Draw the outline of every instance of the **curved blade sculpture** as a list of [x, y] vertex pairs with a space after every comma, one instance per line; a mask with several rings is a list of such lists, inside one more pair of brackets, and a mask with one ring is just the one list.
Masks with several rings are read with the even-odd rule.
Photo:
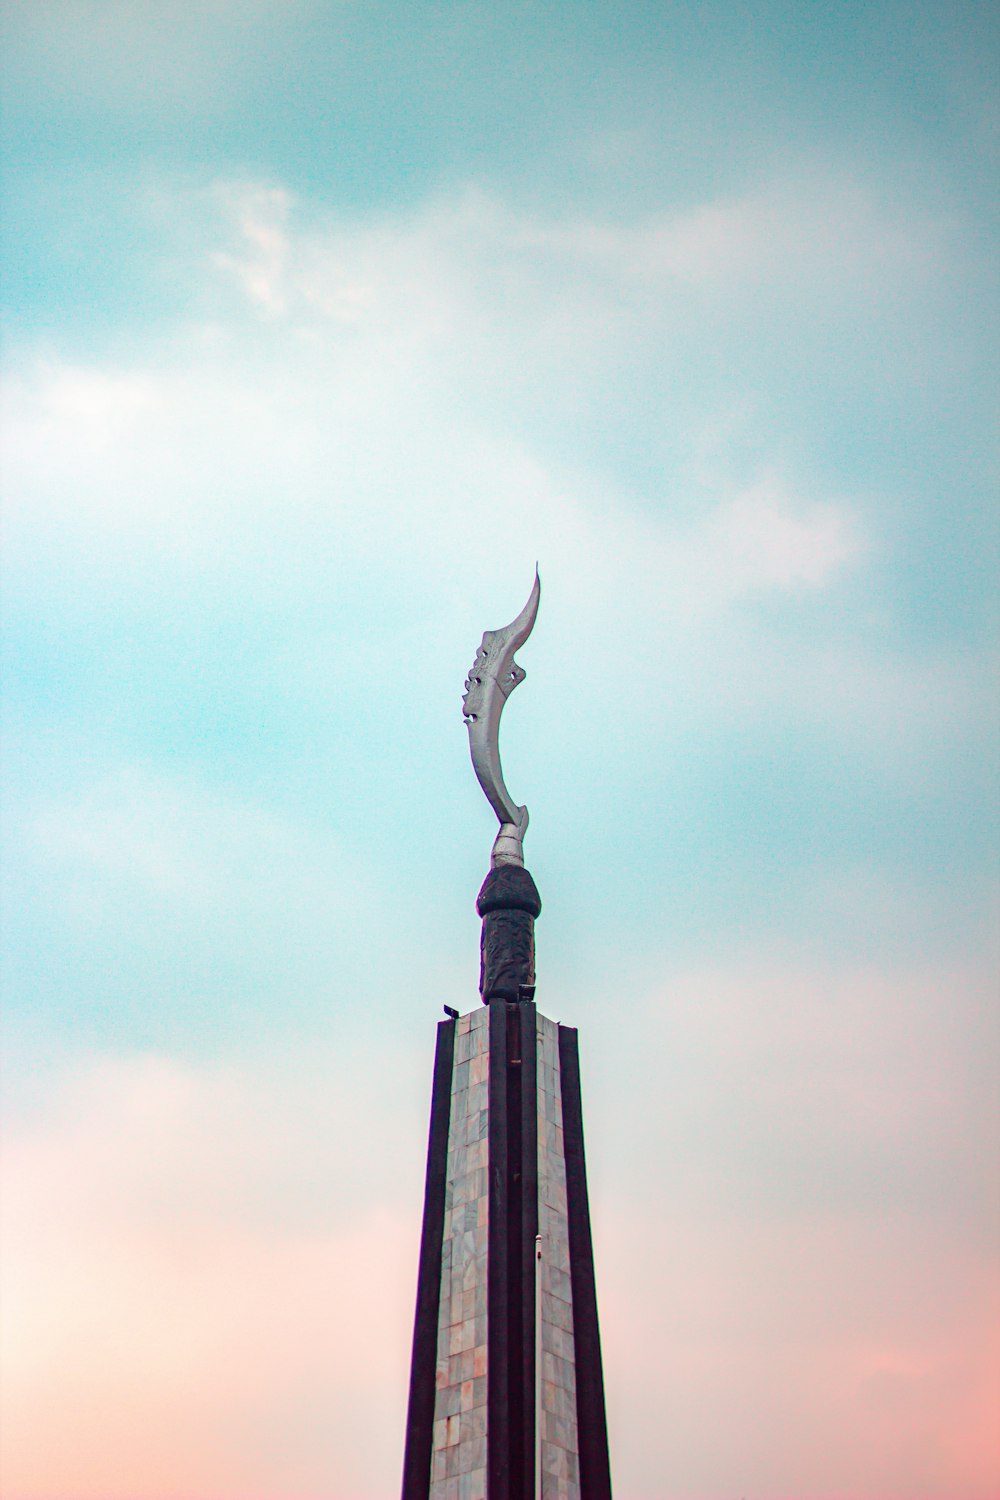
[[478, 780], [500, 823], [491, 858], [491, 866], [523, 864], [522, 840], [528, 825], [528, 809], [514, 803], [504, 783], [498, 743], [500, 717], [508, 696], [524, 680], [526, 673], [514, 660], [514, 654], [528, 638], [535, 622], [540, 596], [540, 580], [536, 566], [535, 580], [527, 603], [513, 622], [497, 631], [485, 631], [465, 684], [463, 713], [468, 730], [472, 762]]

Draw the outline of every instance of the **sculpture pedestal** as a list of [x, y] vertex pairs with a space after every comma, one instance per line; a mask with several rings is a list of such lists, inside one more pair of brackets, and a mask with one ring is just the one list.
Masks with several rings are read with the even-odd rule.
[[610, 1500], [611, 1491], [597, 1308], [585, 1170], [577, 1033], [540, 1015], [534, 1006], [494, 996], [485, 1008], [438, 1026], [403, 1482], [403, 1500], [555, 1500]]

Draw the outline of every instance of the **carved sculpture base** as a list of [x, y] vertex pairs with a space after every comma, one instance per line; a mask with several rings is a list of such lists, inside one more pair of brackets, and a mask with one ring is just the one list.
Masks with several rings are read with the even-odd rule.
[[533, 879], [527, 870], [520, 866], [502, 865], [491, 870], [479, 893], [476, 907], [483, 920], [481, 940], [480, 991], [484, 1005], [498, 999], [514, 1002], [533, 998], [535, 982], [534, 949], [534, 921], [541, 912], [541, 901]]

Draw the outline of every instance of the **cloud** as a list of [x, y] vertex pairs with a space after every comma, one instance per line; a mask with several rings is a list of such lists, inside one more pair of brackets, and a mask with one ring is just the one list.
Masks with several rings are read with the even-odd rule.
[[860, 549], [855, 520], [850, 511], [833, 503], [799, 506], [778, 488], [761, 481], [718, 509], [708, 520], [708, 527], [737, 589], [743, 580], [749, 589], [785, 588], [797, 586], [819, 587], [839, 568], [857, 559]]
[[[560, 286], [581, 302], [590, 297], [607, 318], [611, 301], [669, 323], [682, 309], [672, 301], [678, 287], [759, 297], [762, 291], [835, 299], [843, 311], [855, 296], [867, 302], [888, 292], [916, 295], [955, 253], [958, 225], [944, 217], [878, 196], [859, 179], [822, 168], [810, 180], [790, 178], [762, 182], [749, 191], [686, 207], [637, 215], [629, 222], [576, 217], [545, 217], [517, 208], [475, 186], [434, 199], [407, 213], [393, 212], [351, 225], [305, 218], [302, 204], [281, 188], [250, 182], [222, 182], [209, 188], [205, 201], [233, 225], [244, 242], [243, 257], [215, 258], [215, 267], [234, 274], [251, 303], [272, 310], [246, 275], [248, 268], [267, 269], [272, 296], [279, 277], [287, 294], [283, 310], [305, 307], [336, 316], [340, 298], [331, 294], [345, 278], [365, 285], [374, 294], [368, 309], [377, 318], [408, 285], [436, 286], [448, 301], [482, 300], [480, 311], [493, 324], [533, 308], [547, 334], [564, 306]], [[501, 294], [491, 310], [484, 293]], [[648, 301], [654, 290], [663, 298], [657, 307]], [[403, 273], [408, 264], [415, 275], [410, 284]], [[392, 284], [383, 275], [388, 265], [394, 270]], [[623, 326], [612, 317], [611, 332]]]
[[879, 200], [858, 180], [826, 170], [812, 180], [776, 180], [755, 186], [752, 190], [683, 209], [656, 213], [627, 226], [578, 221], [568, 226], [535, 225], [525, 232], [529, 242], [632, 284], [634, 288], [676, 284], [731, 293], [779, 291], [785, 298], [815, 291], [821, 283], [838, 299], [851, 291], [867, 297], [877, 290], [885, 291], [890, 281], [917, 286], [926, 281], [947, 253], [950, 226], [944, 221], [915, 216]]
[[[327, 1048], [234, 1064], [186, 1066], [156, 1055], [94, 1058], [47, 1079], [44, 1109], [9, 1127], [4, 1165], [4, 1475], [7, 1494], [94, 1500], [135, 1495], [246, 1500], [247, 1496], [381, 1495], [398, 1482], [419, 1222], [420, 1146], [409, 1124], [413, 1067], [400, 1077], [401, 1056], [382, 1048], [378, 1075], [360, 1058]], [[366, 1149], [357, 1151], [358, 1121], [365, 1121]]]
[[180, 113], [216, 117], [237, 99], [292, 16], [310, 8], [296, 0], [178, 0], [167, 12], [150, 0], [51, 0], [43, 12], [25, 0], [13, 0], [7, 8], [7, 67], [12, 103], [21, 106], [32, 87], [44, 98], [57, 97], [59, 107], [99, 116], [111, 110], [172, 115]]
[[[581, 1032], [592, 1206], [616, 1483], [625, 1494], [722, 1496], [740, 1491], [810, 1497], [986, 1500], [998, 1478], [991, 1435], [1000, 1366], [991, 1321], [999, 1292], [992, 1258], [993, 1020], [989, 974], [973, 971], [793, 967], [746, 954], [733, 964], [666, 972], [656, 985], [621, 992], [629, 1024]], [[192, 1064], [154, 1053], [78, 1058], [8, 1091], [4, 1139], [5, 1485], [12, 1495], [111, 1500], [118, 1497], [377, 1496], [398, 1482], [419, 1222], [430, 1042], [415, 1054], [404, 1032], [381, 1026], [377, 1040], [287, 1042]]]
[[[321, 217], [275, 184], [224, 182], [186, 193], [159, 192], [161, 216], [188, 245], [192, 322], [132, 362], [85, 364], [23, 356], [9, 378], [6, 408], [10, 485], [39, 526], [54, 507], [61, 524], [85, 514], [98, 521], [102, 547], [152, 530], [154, 545], [168, 556], [228, 547], [240, 557], [252, 518], [336, 526], [341, 548], [375, 536], [448, 553], [491, 507], [503, 508], [511, 532], [581, 556], [598, 533], [602, 551], [622, 518], [644, 552], [652, 538], [665, 565], [681, 545], [678, 573], [692, 575], [684, 534], [721, 511], [694, 548], [710, 569], [718, 552], [734, 587], [818, 586], [861, 551], [858, 503], [841, 494], [805, 494], [787, 471], [780, 439], [751, 472], [720, 486], [706, 471], [701, 434], [733, 407], [734, 391], [703, 388], [695, 430], [677, 430], [690, 416], [690, 377], [705, 387], [705, 357], [692, 364], [692, 343], [706, 315], [683, 282], [741, 283], [742, 319], [756, 320], [763, 288], [787, 292], [788, 262], [818, 307], [834, 298], [827, 261], [800, 251], [801, 225], [814, 222], [815, 202], [787, 189], [624, 228], [538, 221], [474, 190], [429, 201], [406, 213], [354, 219]], [[571, 452], [607, 406], [628, 429], [627, 405], [642, 396], [646, 432], [660, 428], [678, 452], [653, 508], [618, 477]], [[854, 191], [855, 258], [830, 249], [843, 281], [867, 282], [869, 264], [880, 266], [898, 294], [919, 295], [926, 258], [943, 255], [936, 238], [911, 225], [912, 257], [904, 229], [883, 224], [876, 206]], [[667, 255], [664, 240], [687, 243], [705, 215], [722, 224], [714, 254]], [[539, 416], [565, 433], [558, 450], [540, 440]], [[802, 310], [777, 314], [793, 343]], [[738, 225], [756, 225], [753, 257]], [[750, 423], [727, 439], [730, 449], [749, 439]]]
[[736, 1221], [693, 1220], [684, 1201], [629, 1218], [619, 1211], [601, 1232], [597, 1266], [612, 1447], [619, 1489], [640, 1496], [788, 1495], [816, 1500], [914, 1500], [988, 1500], [998, 1481], [994, 1415], [1000, 1391], [1000, 1360], [986, 1325], [994, 1325], [1000, 1299], [993, 1263], [958, 1243], [946, 1230], [916, 1239], [904, 1226], [826, 1219], [777, 1225], [762, 1213]]
[[[8, 855], [35, 896], [17, 907], [23, 1015], [60, 1014], [72, 986], [91, 1036], [121, 1027], [143, 1044], [272, 1027], [277, 995], [296, 1025], [312, 1025], [337, 994], [427, 992], [443, 971], [459, 996], [475, 991], [475, 939], [465, 893], [481, 880], [469, 827], [493, 837], [467, 768], [457, 695], [481, 629], [513, 616], [540, 561], [544, 615], [524, 661], [540, 692], [519, 699], [503, 727], [509, 785], [545, 788], [545, 815], [532, 823], [532, 859], [567, 892], [566, 919], [550, 936], [573, 965], [573, 904], [595, 898], [593, 870], [612, 868], [612, 944], [728, 944], [749, 925], [852, 955], [981, 949], [991, 799], [985, 714], [995, 662], [979, 642], [901, 640], [893, 597], [913, 528], [893, 529], [883, 497], [801, 457], [760, 386], [713, 382], [692, 355], [700, 312], [667, 277], [647, 309], [622, 258], [579, 273], [576, 238], [538, 245], [538, 221], [478, 194], [450, 195], [393, 215], [328, 216], [274, 185], [226, 182], [166, 195], [178, 223], [169, 267], [187, 286], [186, 320], [90, 363], [21, 349], [5, 387], [7, 653], [25, 653], [8, 729], [37, 825]], [[663, 427], [662, 469], [645, 475], [587, 445], [605, 417], [629, 449], [628, 409], [638, 400], [641, 431]], [[588, 995], [601, 944], [581, 933]], [[396, 885], [431, 861], [427, 879], [401, 899]], [[414, 975], [408, 942], [437, 957]], [[31, 978], [42, 924], [47, 977]], [[243, 800], [225, 790], [235, 775], [258, 790]], [[68, 763], [94, 754], [109, 775]]]
[[[592, 574], [598, 556], [607, 577], [649, 579], [665, 604], [673, 598], [699, 616], [761, 591], [819, 587], [865, 554], [862, 527], [856, 509], [841, 500], [802, 497], [778, 474], [764, 475], [741, 487], [719, 480], [694, 515], [636, 516], [621, 493], [584, 478], [580, 497], [569, 497], [569, 476], [474, 423], [441, 425], [437, 449], [421, 392], [401, 392], [393, 368], [386, 369], [385, 386], [400, 398], [389, 408], [382, 392], [351, 389], [349, 362], [328, 372], [343, 384], [325, 422], [317, 408], [313, 360], [285, 367], [281, 388], [269, 400], [265, 365], [240, 368], [214, 360], [201, 369], [119, 372], [43, 364], [14, 383], [8, 398], [9, 465], [24, 519], [10, 523], [22, 544], [38, 534], [58, 546], [57, 523], [101, 550], [98, 570], [150, 555], [167, 565], [245, 567], [262, 540], [251, 524], [282, 519], [283, 532], [327, 534], [337, 563], [352, 553], [368, 556], [377, 536], [387, 568], [397, 564], [399, 544], [456, 565], [467, 546], [462, 522], [495, 508], [515, 535], [534, 536], [536, 548]], [[375, 452], [369, 474], [358, 469], [362, 448], [388, 442], [390, 421], [396, 431], [391, 460]], [[279, 305], [283, 293], [268, 289], [259, 295]]]
[[[610, 307], [606, 286], [574, 275], [578, 235], [552, 243], [510, 210], [472, 193], [378, 220], [309, 222], [285, 190], [267, 185], [220, 184], [173, 204], [206, 225], [188, 326], [130, 361], [73, 364], [57, 357], [23, 358], [8, 379], [5, 403], [10, 568], [16, 599], [22, 577], [27, 609], [53, 579], [61, 608], [98, 590], [138, 601], [191, 588], [219, 610], [250, 594], [264, 607], [324, 596], [334, 612], [346, 578], [364, 571], [405, 608], [420, 590], [472, 598], [491, 579], [498, 528], [529, 571], [535, 559], [577, 613], [603, 614], [609, 654], [624, 662], [668, 624], [696, 630], [765, 594], [819, 594], [863, 565], [870, 549], [866, 519], [852, 496], [808, 489], [775, 449], [750, 466], [731, 462], [751, 423], [725, 424], [733, 402], [703, 410], [696, 430], [672, 438], [681, 445], [679, 462], [652, 506], [616, 474], [577, 455], [571, 430], [556, 450], [536, 431], [539, 410], [559, 425], [573, 407], [572, 428], [599, 412], [604, 390], [621, 401], [621, 366], [636, 343], [640, 369], [658, 402], [676, 372], [649, 368], [645, 309], [630, 305], [625, 266], [611, 269], [624, 314]], [[663, 326], [679, 315], [683, 300], [666, 291], [655, 319]], [[617, 606], [627, 588], [631, 609]]]
[[[745, 953], [737, 963], [669, 973], [646, 993], [628, 982], [627, 1023], [605, 1032], [598, 1052], [581, 1033], [591, 1188], [617, 1483], [628, 1493], [720, 1496], [734, 1492], [829, 1497], [988, 1496], [999, 1479], [993, 1414], [1000, 1391], [999, 1286], [995, 1256], [997, 1194], [990, 1167], [999, 1140], [991, 1071], [997, 1045], [992, 964], [951, 970], [798, 968]], [[622, 1077], [640, 1106], [622, 1107]]]
[[354, 836], [339, 836], [321, 817], [278, 813], [221, 786], [137, 764], [123, 764], [90, 781], [64, 759], [54, 774], [72, 776], [76, 787], [57, 796], [47, 774], [7, 823], [6, 891], [8, 971], [20, 1035], [38, 1025], [47, 1036], [67, 1024], [79, 1045], [132, 1038], [190, 1053], [234, 1033], [248, 1037], [321, 1030], [362, 1025], [372, 993], [397, 991], [413, 920], [405, 914], [380, 944], [372, 936], [385, 927], [386, 878]]
[[284, 290], [289, 244], [287, 226], [291, 195], [278, 188], [257, 187], [237, 191], [222, 189], [219, 195], [231, 201], [233, 213], [245, 244], [243, 256], [221, 251], [213, 253], [211, 263], [220, 272], [233, 274], [250, 303], [266, 313], [282, 314], [287, 306]]
[[49, 866], [79, 879], [78, 894], [82, 901], [86, 890], [92, 898], [91, 917], [97, 914], [103, 895], [117, 902], [125, 885], [139, 901], [146, 899], [204, 913], [244, 902], [251, 891], [267, 902], [279, 898], [290, 905], [316, 902], [334, 909], [349, 902], [358, 891], [358, 870], [347, 875], [335, 843], [313, 829], [292, 826], [248, 801], [133, 765], [114, 771], [70, 801], [38, 806], [31, 811], [28, 835], [36, 853]]
[[[326, 216], [273, 183], [224, 183], [162, 195], [169, 271], [185, 289], [183, 319], [107, 350], [14, 349], [5, 393], [8, 640], [26, 652], [10, 731], [20, 773], [11, 847], [30, 895], [20, 938], [24, 1012], [46, 1011], [108, 1051], [20, 1087], [7, 1160], [19, 1230], [10, 1242], [9, 1466], [27, 1496], [251, 1496], [385, 1493], [399, 1475], [384, 1434], [401, 1432], [429, 1058], [406, 1055], [422, 1006], [475, 995], [477, 852], [462, 865], [473, 798], [458, 711], [461, 679], [483, 627], [512, 617], [540, 560], [546, 618], [524, 659], [545, 690], [504, 722], [509, 782], [545, 786], [531, 852], [548, 864], [547, 994], [602, 1041], [585, 1077], [616, 1466], [629, 1493], [732, 1493], [745, 1468], [805, 1495], [890, 1495], [971, 1496], [991, 1478], [984, 1436], [992, 1374], [981, 1326], [990, 1283], [983, 1161], [996, 1042], [984, 1019], [980, 756], [990, 662], [978, 640], [902, 640], [890, 592], [926, 497], [910, 496], [903, 529], [866, 468], [829, 462], [838, 349], [864, 384], [884, 369], [887, 332], [918, 351], [899, 378], [921, 378], [921, 310], [951, 249], [947, 234], [842, 188], [828, 192], [830, 239], [810, 226], [819, 195], [774, 189], [623, 227], [521, 212], [473, 190], [392, 214]], [[796, 387], [811, 360], [825, 370], [807, 420]], [[706, 941], [718, 963], [684, 970], [675, 953]], [[604, 1027], [609, 993], [628, 1007], [631, 1025]], [[747, 931], [778, 962], [740, 949]], [[217, 1063], [178, 1061], [209, 1044]], [[249, 1054], [264, 1035], [281, 1055]]]
[[[894, 214], [864, 194], [820, 180], [809, 193], [773, 188], [714, 206], [730, 228], [749, 217], [759, 250], [751, 265], [735, 227], [730, 269], [713, 269], [730, 328], [705, 334], [705, 310], [655, 249], [666, 230], [658, 219], [614, 231], [523, 213], [476, 190], [440, 196], [394, 214], [328, 215], [273, 183], [219, 182], [160, 193], [169, 272], [187, 289], [184, 321], [91, 362], [25, 349], [13, 353], [4, 395], [8, 614], [32, 638], [61, 631], [67, 660], [89, 645], [115, 660], [135, 641], [123, 672], [148, 676], [147, 660], [232, 658], [215, 693], [280, 703], [304, 737], [303, 705], [324, 702], [353, 718], [357, 753], [339, 786], [370, 787], [404, 840], [427, 843], [419, 812], [389, 816], [396, 791], [409, 810], [416, 800], [389, 761], [400, 727], [454, 711], [447, 673], [462, 674], [484, 619], [518, 607], [508, 580], [542, 566], [547, 626], [531, 644], [537, 669], [560, 682], [567, 642], [585, 642], [591, 691], [562, 702], [562, 731], [579, 747], [581, 776], [592, 744], [619, 779], [647, 778], [697, 718], [708, 739], [774, 755], [778, 729], [846, 750], [871, 783], [920, 797], [956, 754], [969, 764], [980, 748], [990, 653], [965, 640], [908, 650], [897, 604], [921, 498], [897, 521], [898, 497], [856, 484], [808, 451], [829, 448], [829, 432], [779, 408], [788, 359], [808, 343], [800, 307], [769, 305], [765, 342], [757, 343], [766, 298], [782, 298], [784, 262], [825, 187], [834, 205], [850, 197], [856, 256], [846, 255], [839, 283], [819, 253], [798, 256], [796, 288], [828, 322], [835, 306], [849, 329], [895, 327], [927, 301], [926, 256], [945, 256], [941, 237], [910, 223], [914, 252]], [[400, 642], [422, 635], [428, 670], [400, 669]], [[512, 715], [507, 746], [515, 772], [518, 728]], [[774, 259], [765, 255], [762, 222], [773, 227]], [[750, 275], [735, 315], [729, 289]], [[437, 747], [419, 745], [425, 766], [439, 764]], [[894, 291], [882, 306], [882, 270]]]
[[[275, 548], [323, 547], [323, 561], [341, 567], [348, 558], [392, 571], [416, 559], [443, 570], [484, 564], [467, 540], [497, 515], [526, 555], [559, 558], [589, 581], [598, 557], [609, 577], [648, 577], [662, 608], [674, 598], [700, 613], [767, 590], [818, 589], [864, 556], [864, 524], [850, 496], [803, 493], [777, 453], [746, 478], [705, 463], [706, 414], [654, 510], [640, 504], [618, 478], [536, 444], [530, 407], [560, 403], [560, 383], [581, 412], [620, 382], [620, 363], [648, 317], [646, 308], [629, 305], [626, 258], [608, 270], [627, 315], [624, 325], [599, 284], [574, 277], [581, 235], [544, 233], [475, 193], [374, 222], [301, 224], [302, 210], [282, 188], [224, 183], [175, 206], [195, 217], [203, 207], [212, 231], [202, 259], [199, 321], [131, 364], [72, 364], [57, 357], [21, 360], [8, 381], [5, 411], [13, 554], [32, 559], [65, 550], [103, 580], [114, 570], [145, 580], [151, 561], [238, 576]], [[663, 325], [680, 314], [677, 296], [665, 292], [655, 320]], [[251, 309], [227, 302], [219, 278], [234, 284]], [[662, 392], [663, 370], [650, 376]]]

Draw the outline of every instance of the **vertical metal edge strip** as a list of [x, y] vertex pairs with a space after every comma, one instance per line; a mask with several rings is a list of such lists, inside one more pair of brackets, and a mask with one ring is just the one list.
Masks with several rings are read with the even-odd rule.
[[611, 1500], [611, 1480], [595, 1276], [585, 1161], [577, 1030], [559, 1025], [558, 1033], [567, 1194], [567, 1212], [572, 1294], [581, 1500]]
[[420, 1248], [401, 1500], [428, 1500], [430, 1488], [443, 1243], [448, 1147], [456, 1024], [453, 1019], [438, 1022], [431, 1105], [425, 1185], [424, 1212]]
[[507, 1052], [508, 1006], [499, 998], [489, 1005], [489, 1116], [488, 1120], [489, 1172], [487, 1283], [487, 1492], [491, 1500], [510, 1500], [510, 1469], [509, 1465], [510, 1423], [508, 1371], [509, 1342], [508, 1191]]
[[521, 1187], [522, 1215], [520, 1257], [520, 1272], [522, 1289], [522, 1335], [521, 1339], [523, 1408], [523, 1455], [524, 1471], [521, 1493], [529, 1500], [541, 1500], [535, 1494], [535, 1428], [537, 1408], [536, 1373], [536, 1237], [538, 1233], [538, 1166], [537, 1013], [533, 1003], [522, 1003], [517, 1007], [520, 1026], [520, 1053], [522, 1060], [521, 1098]]

